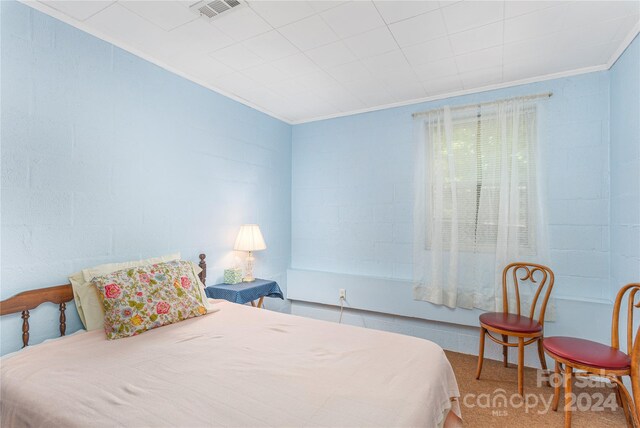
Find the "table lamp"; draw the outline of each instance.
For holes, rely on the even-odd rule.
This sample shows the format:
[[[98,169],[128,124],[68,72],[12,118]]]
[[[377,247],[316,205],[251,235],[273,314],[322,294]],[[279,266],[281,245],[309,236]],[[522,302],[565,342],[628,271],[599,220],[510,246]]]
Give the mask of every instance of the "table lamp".
[[[251,282],[255,280],[253,276],[253,267],[255,259],[252,254],[252,252],[266,249],[266,245],[258,225],[256,224],[243,224],[241,227],[234,245],[234,250],[243,251],[248,251],[248,255],[246,259],[246,267],[245,276],[243,280],[245,282]]]

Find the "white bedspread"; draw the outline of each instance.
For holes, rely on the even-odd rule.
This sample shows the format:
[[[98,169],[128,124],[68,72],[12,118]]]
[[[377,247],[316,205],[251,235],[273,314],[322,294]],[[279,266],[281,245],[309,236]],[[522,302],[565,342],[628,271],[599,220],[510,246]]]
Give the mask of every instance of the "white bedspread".
[[[124,339],[107,341],[103,331],[93,331],[38,345],[1,360],[0,405],[2,427],[66,427],[253,426],[289,427],[308,426],[436,427],[454,404],[450,416],[461,416],[458,403],[449,399],[459,395],[453,371],[441,348],[432,342],[411,337],[297,317],[225,302],[216,304],[220,311]]]

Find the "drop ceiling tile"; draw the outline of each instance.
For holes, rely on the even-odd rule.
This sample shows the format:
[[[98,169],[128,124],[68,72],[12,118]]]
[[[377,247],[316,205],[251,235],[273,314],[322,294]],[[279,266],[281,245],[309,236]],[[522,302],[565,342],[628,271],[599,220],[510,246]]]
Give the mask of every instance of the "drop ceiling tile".
[[[439,8],[438,2],[434,1],[429,1],[384,0],[376,1],[373,2],[387,24],[389,24],[425,13]]]
[[[237,89],[234,93],[235,94],[258,105],[264,106],[263,108],[270,112],[269,106],[274,102],[277,102],[279,98],[277,94],[273,93],[272,91],[265,87],[259,84],[255,83],[254,86],[248,85],[244,85]]]
[[[515,42],[546,35],[551,33],[555,33],[562,30],[564,26],[564,17],[566,13],[568,5],[567,4],[543,9],[514,18],[505,20],[504,37],[504,42],[507,43]]]
[[[407,59],[411,65],[415,66],[445,59],[453,56],[453,54],[448,37],[444,37],[439,39],[428,41],[415,46],[406,47],[402,49]]]
[[[504,12],[504,2],[494,1],[461,1],[445,7],[441,9],[444,16],[447,29],[449,33],[454,33],[485,25],[494,22],[502,20]]]
[[[340,98],[336,100],[336,104],[339,109],[343,112],[351,112],[355,110],[360,110],[366,108],[365,103],[356,97],[345,90]]]
[[[312,117],[319,117],[328,116],[336,113],[336,107],[326,101],[316,98],[310,98],[304,103],[307,110]]]
[[[235,94],[248,100],[251,98],[246,98],[241,94],[245,94],[250,97],[250,90],[259,90],[262,86],[248,77],[240,73],[231,73],[217,78],[218,86],[225,91]]]
[[[318,13],[322,12],[329,9],[339,6],[345,3],[345,1],[329,0],[315,0],[311,1],[308,1],[309,5]]]
[[[589,2],[573,2],[568,4],[563,24],[565,28],[579,27],[595,23],[628,16],[640,13],[640,1],[591,1]]]
[[[119,3],[121,5],[163,29],[169,31],[188,22],[198,19],[198,16],[185,7],[180,2],[174,1],[128,1]]]
[[[299,53],[298,49],[294,46],[284,37],[276,31],[271,31],[243,42],[244,46],[265,60],[270,61],[280,59],[294,54]]]
[[[41,1],[40,2],[67,15],[80,21],[83,21],[108,7],[116,2],[112,1]]]
[[[307,84],[303,82],[299,82],[295,80],[286,80],[284,81],[270,83],[266,86],[275,93],[279,94],[284,97],[289,98],[295,98],[301,93],[308,91],[309,89]]]
[[[594,64],[603,64],[608,60],[610,50],[615,48],[616,44],[605,43],[607,44],[574,47],[566,49],[558,54],[554,62],[554,66],[557,72],[578,69],[590,66]]]
[[[440,9],[420,15],[389,25],[389,27],[398,44],[402,47],[414,45],[426,41],[446,36],[447,32]]]
[[[326,10],[331,9],[345,3],[345,1],[331,0],[314,0],[306,2],[318,13],[323,12]]]
[[[606,64],[613,59],[612,57],[616,51],[620,48],[620,41],[616,41],[618,40],[600,46],[596,46],[595,49],[600,51],[599,54],[601,64]],[[591,64],[586,65],[590,66]]]
[[[459,74],[460,79],[463,85],[464,89],[468,89],[477,88],[500,83],[502,80],[502,66],[498,66],[496,67],[492,67]]]
[[[433,96],[445,93],[450,93],[460,91],[463,89],[461,81],[457,74],[452,74],[452,75],[445,77],[434,79],[430,79],[427,81],[423,82],[423,86],[428,96]]]
[[[248,7],[242,7],[227,13],[210,22],[212,25],[236,41],[241,41],[253,37],[271,30],[273,28],[254,11]]]
[[[274,103],[273,107],[273,111],[279,111],[282,117],[287,119],[292,122],[302,121],[305,117],[311,117],[308,112],[305,106],[301,103],[299,101],[297,97],[284,97],[280,96]]]
[[[503,79],[505,82],[516,81],[530,78],[534,76],[541,76],[550,74],[556,71],[555,65],[553,62],[540,60],[536,58],[530,58],[517,62],[506,62],[503,66]]]
[[[491,24],[466,31],[450,35],[449,38],[454,54],[459,55],[486,48],[498,46],[503,43],[503,37],[504,23],[501,21]]]
[[[438,1],[439,7],[442,8],[453,5],[453,4],[458,3],[463,0],[451,0],[447,1]]]
[[[558,52],[564,51],[567,42],[565,39],[558,37],[558,33],[555,34],[513,43],[503,45],[503,63],[512,63],[527,62],[531,60],[542,62],[548,62],[553,60]]]
[[[266,63],[243,70],[242,73],[254,81],[262,85],[266,85],[283,81],[292,77],[291,75],[284,73],[281,69],[277,68],[270,64]]]
[[[457,74],[457,67],[454,58],[448,58],[446,59],[413,67],[418,78],[422,81],[426,81],[434,79],[438,79]]]
[[[337,82],[329,74],[324,71],[319,71],[299,77],[293,80],[307,86],[306,87],[310,90],[312,90],[318,86],[326,86],[335,84]]]
[[[362,60],[362,63],[374,73],[383,73],[389,70],[412,69],[408,63],[404,55],[400,49],[395,50],[379,55],[367,58]]]
[[[326,68],[332,67],[354,61],[356,57],[342,41],[338,41],[312,50],[306,51],[305,54],[315,63],[321,67]]]
[[[472,52],[467,54],[461,55],[455,57],[456,64],[459,72],[464,73],[475,70],[485,69],[490,67],[501,66],[502,62],[503,49],[500,45],[499,47],[495,47]]]
[[[387,52],[398,48],[397,44],[386,26],[383,26],[367,32],[345,39],[344,42],[353,53],[359,58],[364,58]]]
[[[235,45],[216,51],[210,54],[211,57],[236,70],[241,70],[264,63],[264,59],[263,59],[248,49],[241,45]]]
[[[217,77],[235,72],[232,68],[214,59],[207,55],[189,53],[187,54],[181,54],[170,59],[178,63],[184,68],[186,72],[208,82],[212,82]]]
[[[631,15],[627,17],[620,21],[620,25],[616,33],[613,38],[613,41],[621,41],[625,39],[630,33],[635,25],[640,25],[640,15],[636,14],[635,15]]]
[[[395,81],[391,82],[385,82],[387,91],[398,102],[404,102],[423,98],[427,95],[425,90],[420,82],[414,81]]]
[[[327,73],[331,75],[338,83],[347,84],[354,81],[372,79],[373,76],[369,68],[364,65],[359,61],[355,61],[350,63],[340,65],[333,67],[327,69]]]
[[[262,88],[259,94],[252,96],[255,100],[256,104],[263,106],[266,110],[271,111],[280,111],[283,107],[283,101],[282,97],[267,88]]]
[[[589,25],[585,25],[578,28],[570,29],[556,34],[567,40],[567,44],[581,48],[586,46],[599,45],[613,41],[621,28],[627,27],[630,31],[629,22],[625,17],[608,20],[604,22],[594,22]]]
[[[129,10],[116,3],[89,18],[85,22],[104,34],[110,34],[117,40],[150,54],[164,58],[172,56],[180,52],[180,43],[170,38],[169,33],[151,23]]]
[[[273,90],[277,89],[281,90],[285,93],[294,95],[305,92],[311,91],[320,86],[325,86],[332,85],[336,83],[335,79],[334,79],[325,72],[320,70],[306,75],[304,75],[281,82],[268,85]]]
[[[356,97],[350,93],[346,87],[335,82],[334,84],[323,86],[308,92],[303,95],[305,97],[309,97],[312,99],[322,99],[334,106],[341,111],[345,111],[361,109],[365,107],[365,104]]]
[[[303,1],[268,1],[258,0],[258,1],[249,1],[248,5],[264,19],[275,28],[283,26],[315,14],[316,11],[309,2]]]
[[[343,38],[353,36],[384,25],[385,24],[377,10],[370,1],[355,1],[353,2],[348,2],[324,12],[321,15],[325,21],[336,33],[339,37]]]
[[[306,56],[304,54],[300,53],[270,63],[284,73],[293,77],[304,75],[319,71],[318,66]]]
[[[388,91],[383,83],[376,79],[369,79],[367,80],[360,80],[351,82],[347,87],[351,93],[363,102],[368,107],[393,103],[397,101],[393,95]]]
[[[462,90],[462,83],[459,78],[457,74],[452,74],[451,76],[443,77],[436,79],[430,79],[427,81],[421,83],[428,96],[432,96],[442,94],[449,92],[456,92]]]
[[[401,68],[389,69],[383,73],[374,71],[374,78],[378,79],[386,85],[391,85],[398,86],[402,83],[409,85],[413,84],[422,86],[421,85],[413,69],[400,67]]]
[[[505,1],[505,19],[507,19],[526,14],[550,7],[558,6],[569,3],[566,1],[553,1],[531,0],[525,1]]]
[[[180,41],[184,51],[193,52],[201,52],[206,53],[214,51],[233,44],[233,39],[223,33],[218,29],[203,19],[198,19],[176,28],[167,34],[174,40]]]
[[[315,15],[282,27],[278,30],[281,34],[302,51],[313,49],[330,43],[338,40],[338,36],[327,25],[319,16]]]

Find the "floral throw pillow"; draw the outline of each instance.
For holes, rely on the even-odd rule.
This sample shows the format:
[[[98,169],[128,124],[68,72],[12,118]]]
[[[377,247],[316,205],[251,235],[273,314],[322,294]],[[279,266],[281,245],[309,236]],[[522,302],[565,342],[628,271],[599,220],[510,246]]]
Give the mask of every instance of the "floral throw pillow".
[[[105,312],[104,327],[108,339],[115,339],[137,335],[151,329],[205,314],[207,310],[189,262],[176,260],[169,262],[130,268],[94,278],[93,282],[101,296]]]

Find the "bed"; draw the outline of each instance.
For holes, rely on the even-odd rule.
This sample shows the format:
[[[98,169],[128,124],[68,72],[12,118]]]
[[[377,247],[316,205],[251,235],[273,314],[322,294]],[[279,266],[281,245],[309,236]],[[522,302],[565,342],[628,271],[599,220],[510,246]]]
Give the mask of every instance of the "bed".
[[[137,336],[116,340],[106,340],[104,331],[81,332],[26,348],[1,359],[0,406],[2,427],[99,427],[130,426],[236,427],[363,426],[451,427],[461,424],[457,384],[451,367],[442,349],[432,342],[412,337],[293,316],[222,301],[210,300],[215,312],[151,330]],[[73,297],[66,285],[27,292],[30,303],[8,299],[2,304],[2,313],[26,311],[45,301],[63,305]],[[61,310],[61,332],[64,336],[64,310]]]

